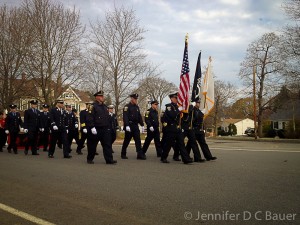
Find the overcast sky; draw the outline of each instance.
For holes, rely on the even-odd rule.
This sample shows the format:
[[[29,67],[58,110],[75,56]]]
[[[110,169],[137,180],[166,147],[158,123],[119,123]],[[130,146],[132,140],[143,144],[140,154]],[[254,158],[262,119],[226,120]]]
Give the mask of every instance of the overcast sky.
[[[212,55],[213,63],[213,71],[218,79],[231,82],[237,85],[241,85],[238,76],[240,65],[244,58],[248,45],[265,33],[273,31],[277,32],[288,22],[281,7],[282,0],[179,0],[117,0],[113,1],[109,0],[60,0],[67,7],[74,6],[80,10],[83,23],[87,24],[89,20],[94,21],[97,17],[102,18],[106,10],[112,10],[114,4],[132,8],[135,10],[137,17],[140,21],[140,25],[146,29],[144,46],[149,56],[149,60],[156,64],[160,64],[160,68],[163,72],[163,77],[173,82],[178,86],[184,46],[184,40],[186,33],[189,33],[189,50],[190,74],[193,79],[197,59],[199,51],[202,50],[202,58],[201,62],[202,66],[207,65],[208,57]],[[22,2],[17,0],[0,0],[1,3],[14,4]]]

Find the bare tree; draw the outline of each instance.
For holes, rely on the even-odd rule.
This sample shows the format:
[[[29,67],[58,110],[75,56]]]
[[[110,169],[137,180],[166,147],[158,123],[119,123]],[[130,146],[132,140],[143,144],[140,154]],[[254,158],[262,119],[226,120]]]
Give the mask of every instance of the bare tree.
[[[88,48],[86,53],[85,64],[85,79],[83,83],[82,81],[81,87],[86,90],[92,93],[94,93],[102,89],[105,93],[109,93],[110,91],[109,74],[108,69],[107,62],[100,58],[94,48]]]
[[[245,58],[243,62],[241,63],[241,67],[239,75],[244,82],[247,86],[253,84],[253,68],[256,68],[257,73],[255,78],[256,80],[258,108],[258,113],[257,117],[258,125],[258,136],[262,138],[262,125],[263,113],[269,101],[278,91],[282,83],[280,79],[282,78],[279,73],[283,67],[283,63],[280,58],[279,49],[280,44],[279,37],[273,33],[265,33],[262,37],[255,41],[250,44]]]
[[[71,9],[65,9],[63,5],[59,3],[54,3],[49,0],[24,0],[22,8],[27,12],[30,26],[34,33],[34,42],[26,56],[27,64],[28,77],[33,79],[36,85],[41,91],[42,97],[46,102],[51,103],[61,94],[63,85],[70,85],[78,81],[83,73],[83,67],[81,59],[80,44],[81,38],[85,28],[81,26],[79,13],[75,8]]]
[[[122,7],[119,8],[115,7],[114,11],[106,13],[104,21],[97,20],[95,23],[90,23],[91,28],[90,35],[89,35],[92,47],[96,49],[95,53],[101,62],[103,61],[107,66],[106,71],[109,73],[110,89],[113,96],[112,97],[115,102],[116,108],[116,112],[118,112],[120,107],[126,100],[131,91],[132,91],[141,77],[142,77],[148,66],[146,62],[145,63],[146,56],[143,52],[142,43],[144,36],[145,30],[139,26],[139,22],[135,15],[135,12],[131,9],[126,9]]]
[[[283,5],[283,9],[284,9],[287,16],[290,20],[290,24],[284,27],[283,34],[281,38],[282,43],[280,52],[282,56],[282,58],[286,63],[285,67],[283,67],[283,74],[285,78],[288,85],[294,84],[295,82],[299,84],[300,82],[300,28],[299,24],[300,18],[300,0],[286,0]]]
[[[26,54],[28,50],[32,43],[32,30],[28,22],[28,18],[22,9],[14,7],[9,9],[6,5],[0,7],[0,76],[0,104],[4,108],[18,99],[21,92],[23,91],[22,88],[24,84],[23,82],[17,82],[17,79],[20,78],[24,70],[24,62]]]
[[[231,83],[229,82],[225,82],[220,80],[216,80],[214,84],[215,94],[215,103],[213,111],[209,115],[208,117],[212,118],[213,121],[214,133],[217,137],[218,134],[217,125],[221,120],[221,118],[226,117],[226,113],[225,110],[228,105],[229,100],[233,98],[236,94],[236,90],[235,86]]]
[[[159,104],[161,110],[163,100],[167,97],[170,93],[175,92],[179,89],[178,88],[174,83],[170,82],[163,78],[157,77],[148,77],[140,81],[139,88],[143,94],[143,95],[147,96],[148,101],[149,100],[156,100],[160,103]]]

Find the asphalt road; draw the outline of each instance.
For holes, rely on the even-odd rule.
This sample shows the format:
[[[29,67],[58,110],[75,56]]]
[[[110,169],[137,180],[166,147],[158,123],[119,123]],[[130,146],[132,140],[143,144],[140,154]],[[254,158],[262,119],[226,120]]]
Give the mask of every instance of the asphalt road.
[[[102,155],[96,156],[94,165],[86,164],[86,149],[83,156],[74,154],[72,159],[64,159],[61,150],[57,148],[54,159],[48,159],[46,153],[42,152],[40,156],[24,155],[21,150],[18,155],[10,154],[5,151],[0,153],[0,203],[54,224],[73,225],[122,224],[249,224],[300,224],[300,144],[235,141],[223,141],[208,141],[212,153],[219,158],[215,162],[196,163],[189,165],[173,161],[169,156],[170,164],[162,164],[156,156],[153,145],[148,152],[146,161],[136,160],[133,145],[128,150],[128,160],[120,159],[121,145],[114,145],[115,157],[118,161],[118,165],[106,165]],[[0,225],[36,224],[25,219],[6,211],[0,207]],[[101,146],[97,149],[101,154]]]

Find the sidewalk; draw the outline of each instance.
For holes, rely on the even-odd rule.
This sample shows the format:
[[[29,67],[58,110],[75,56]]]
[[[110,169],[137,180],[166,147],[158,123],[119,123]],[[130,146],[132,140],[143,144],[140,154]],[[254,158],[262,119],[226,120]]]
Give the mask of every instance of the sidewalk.
[[[205,139],[210,140],[228,140],[241,141],[245,141],[262,142],[274,142],[291,143],[300,143],[300,139],[294,139],[276,138],[260,138],[258,137],[255,141],[255,138],[254,137],[242,136],[222,136],[218,137],[208,137]]]

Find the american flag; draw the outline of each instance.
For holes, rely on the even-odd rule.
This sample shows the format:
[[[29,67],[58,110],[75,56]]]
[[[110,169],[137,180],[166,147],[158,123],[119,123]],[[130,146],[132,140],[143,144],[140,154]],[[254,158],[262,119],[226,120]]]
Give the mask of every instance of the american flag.
[[[189,93],[190,85],[189,70],[188,51],[188,37],[186,34],[185,41],[185,46],[184,50],[182,67],[181,72],[180,79],[180,83],[178,95],[178,103],[181,107],[182,105],[183,110],[187,110],[189,106]]]

